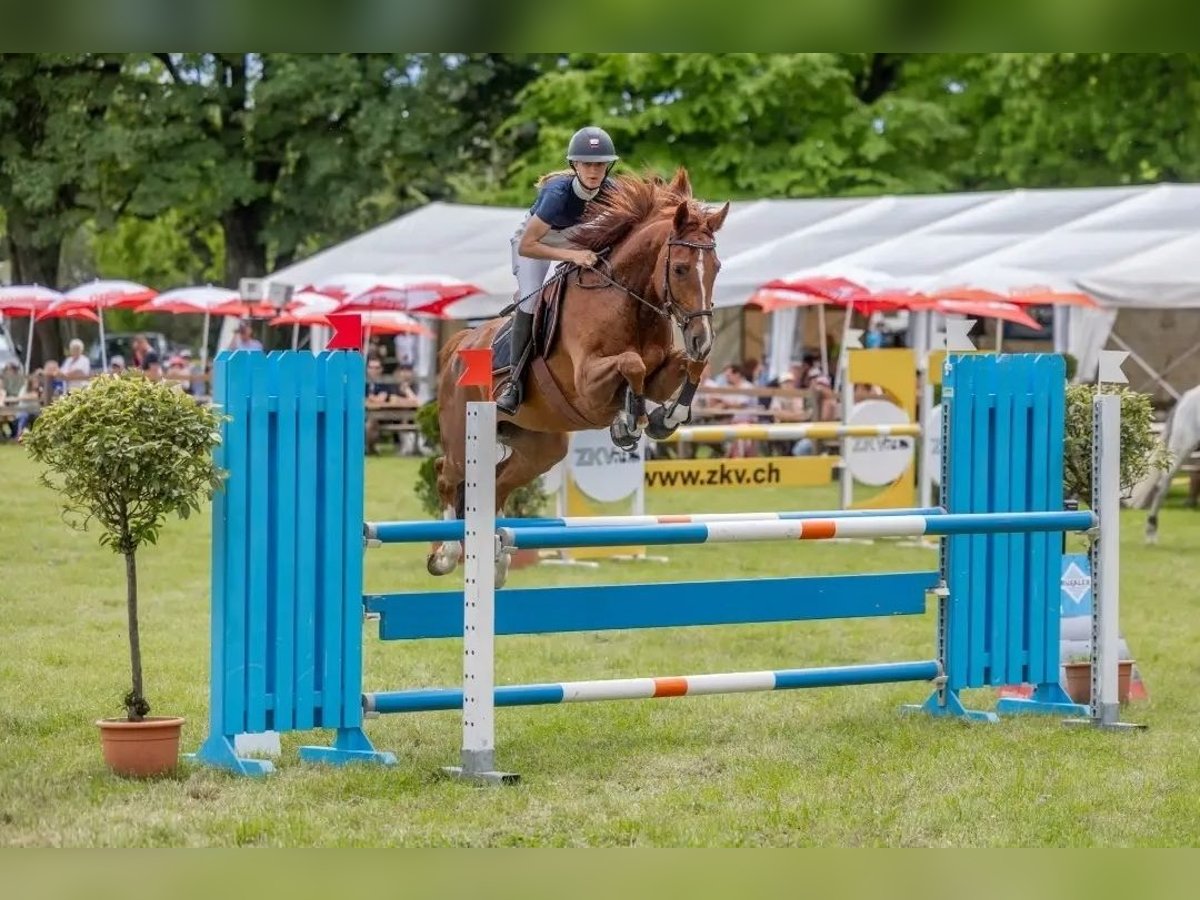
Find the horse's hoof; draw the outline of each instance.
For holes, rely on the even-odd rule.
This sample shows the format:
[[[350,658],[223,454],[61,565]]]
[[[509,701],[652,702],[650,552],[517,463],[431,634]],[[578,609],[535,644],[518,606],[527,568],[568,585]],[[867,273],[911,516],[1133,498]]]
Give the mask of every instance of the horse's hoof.
[[[1156,545],[1158,542],[1158,535],[1156,531],[1151,531],[1147,530],[1145,534],[1145,543],[1148,545]]]
[[[624,427],[614,422],[610,427],[610,436],[615,446],[619,449],[627,453],[632,453],[638,449],[640,435],[630,433]]]
[[[448,574],[454,570],[458,563],[460,554],[452,549],[448,549],[446,544],[443,544],[427,556],[427,570],[431,575],[440,576]]]
[[[505,585],[510,566],[511,558],[510,553],[502,551],[497,558],[495,570],[494,583],[496,588],[500,588]]]
[[[649,413],[647,425],[645,431],[650,438],[657,441],[665,440],[675,433],[679,426],[668,426],[665,421],[666,415],[664,408],[660,406]]]

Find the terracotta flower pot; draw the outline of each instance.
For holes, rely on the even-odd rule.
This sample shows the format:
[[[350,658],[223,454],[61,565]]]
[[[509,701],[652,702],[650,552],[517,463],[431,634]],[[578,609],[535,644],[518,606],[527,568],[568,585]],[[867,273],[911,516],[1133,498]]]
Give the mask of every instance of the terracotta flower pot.
[[[1065,663],[1066,691],[1073,701],[1080,704],[1091,704],[1091,661]],[[1119,660],[1118,665],[1118,702],[1123,703],[1129,702],[1133,660]]]
[[[131,722],[124,718],[102,719],[96,723],[100,729],[104,759],[111,770],[118,775],[140,777],[163,774],[178,766],[181,729],[186,719],[179,717],[148,717],[140,722]]]

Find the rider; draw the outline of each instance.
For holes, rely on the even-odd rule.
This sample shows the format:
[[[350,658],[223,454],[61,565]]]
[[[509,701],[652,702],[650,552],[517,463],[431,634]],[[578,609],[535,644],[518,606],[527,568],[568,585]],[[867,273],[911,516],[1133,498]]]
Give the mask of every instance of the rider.
[[[534,308],[551,263],[559,260],[583,266],[593,266],[597,257],[593,251],[572,246],[568,229],[580,223],[587,203],[613,184],[608,175],[618,158],[611,137],[600,127],[588,126],[577,131],[569,141],[566,157],[572,169],[547,175],[539,181],[537,197],[512,241],[513,272],[517,279],[519,303],[512,323],[510,356],[512,367],[509,379],[496,400],[497,408],[510,415],[515,414],[523,398],[523,379],[532,333]]]

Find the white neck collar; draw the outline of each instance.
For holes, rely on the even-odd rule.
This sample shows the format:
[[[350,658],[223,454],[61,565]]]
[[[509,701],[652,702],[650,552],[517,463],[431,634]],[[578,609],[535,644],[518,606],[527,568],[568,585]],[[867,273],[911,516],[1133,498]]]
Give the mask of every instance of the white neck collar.
[[[580,198],[586,200],[591,200],[598,194],[599,188],[589,191],[583,186],[578,176],[572,177],[572,186],[575,194]]]

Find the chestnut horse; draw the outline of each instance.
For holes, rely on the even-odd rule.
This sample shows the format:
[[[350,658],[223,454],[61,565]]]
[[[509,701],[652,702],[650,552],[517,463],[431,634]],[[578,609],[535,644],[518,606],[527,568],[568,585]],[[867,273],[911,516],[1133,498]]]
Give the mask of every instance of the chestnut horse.
[[[623,177],[591,207],[571,238],[574,244],[606,254],[594,269],[560,265],[559,276],[566,279],[557,336],[539,377],[535,377],[536,361],[528,367],[523,403],[514,418],[500,413],[497,438],[507,453],[497,467],[496,502],[498,512],[512,492],[550,470],[567,454],[569,432],[608,426],[617,447],[634,450],[641,436],[647,398],[664,404],[651,413],[647,430],[652,438],[663,439],[690,418],[690,403],[713,343],[712,310],[713,284],[720,266],[714,236],[725,220],[730,204],[711,212],[694,199],[686,170],[681,168],[669,184],[658,178]],[[439,357],[439,420],[444,452],[435,464],[445,518],[461,518],[465,469],[465,402],[489,399],[482,388],[456,385],[461,372],[458,350],[489,347],[506,319],[498,318],[454,335]],[[427,559],[427,569],[437,576],[454,570],[462,551],[458,541],[437,546]],[[672,322],[680,329],[683,348],[675,347]],[[552,283],[543,288],[543,301],[558,286]]]

